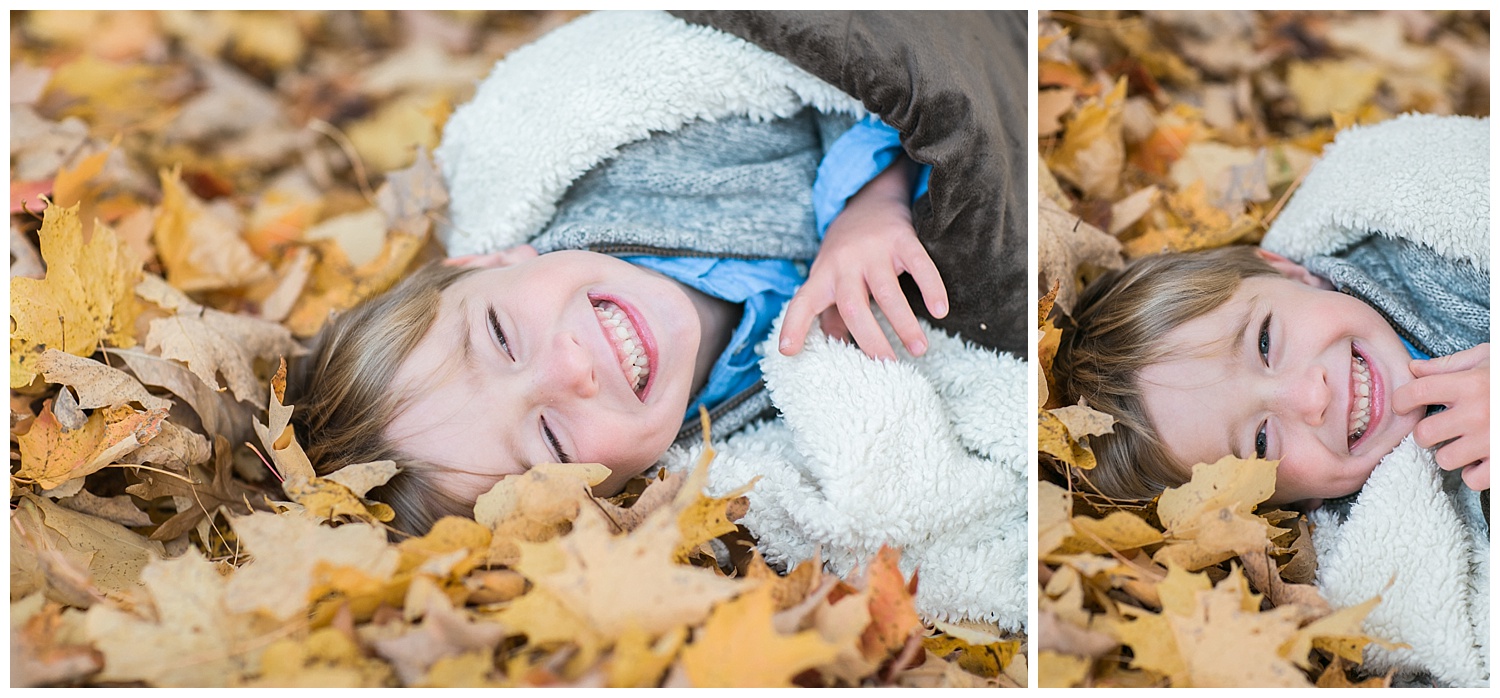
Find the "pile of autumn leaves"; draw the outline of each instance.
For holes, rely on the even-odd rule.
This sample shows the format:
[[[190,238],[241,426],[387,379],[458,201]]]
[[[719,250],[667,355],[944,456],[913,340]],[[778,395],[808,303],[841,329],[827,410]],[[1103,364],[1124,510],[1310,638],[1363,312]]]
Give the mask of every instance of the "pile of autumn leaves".
[[[12,427],[20,457],[12,472],[12,666],[15,685],[58,684],[408,686],[598,685],[602,686],[981,685],[997,685],[1020,643],[955,625],[931,633],[920,621],[894,551],[883,554],[851,582],[823,575],[814,560],[781,577],[754,557],[738,578],[721,572],[711,540],[737,531],[730,512],[743,513],[743,498],[702,496],[711,451],[692,475],[678,473],[651,484],[626,508],[588,493],[608,472],[599,465],[550,465],[504,481],[477,502],[474,520],[448,517],[424,537],[387,543],[388,507],[362,497],[397,472],[390,461],[351,466],[327,478],[316,477],[288,423],[295,406],[283,405],[284,364],[266,385],[255,369],[299,350],[285,327],[204,307],[121,253],[113,231],[99,225],[85,244],[76,210],[48,206],[40,235],[47,276],[13,279],[12,403],[26,406],[42,395],[41,410]],[[227,420],[249,418],[264,461],[288,497],[281,502],[236,477],[230,441]],[[102,498],[85,486],[104,470],[122,470],[126,493]],[[411,191],[410,181],[433,175],[426,160],[393,174],[382,192]],[[141,314],[152,316],[142,347],[129,332]],[[266,410],[246,410],[240,394],[255,394]]]
[[[390,508],[365,497],[396,472],[390,461],[355,465],[326,478],[315,476],[288,423],[296,405],[283,405],[285,363],[329,316],[389,286],[418,259],[447,200],[440,178],[425,154],[449,109],[507,46],[518,45],[567,15],[213,12],[34,12],[18,15],[12,70],[11,492],[11,674],[13,686],[743,686],[826,685],[973,686],[1025,684],[1022,643],[985,627],[921,623],[893,550],[846,580],[823,574],[816,559],[779,576],[738,542],[745,499],[701,495],[710,453],[695,471],[637,483],[630,496],[601,501],[588,490],[606,474],[598,465],[547,465],[502,482],[478,502],[473,518],[445,518],[426,536],[389,542]]]
[[[1053,308],[1070,309],[1082,284],[1125,260],[1166,250],[1187,251],[1257,241],[1320,148],[1344,125],[1380,121],[1404,110],[1446,111],[1461,105],[1469,77],[1460,72],[1468,48],[1449,34],[1427,46],[1407,41],[1403,21],[1438,29],[1426,15],[1206,12],[1043,14],[1039,35],[1039,330],[1039,559],[1038,679],[1040,686],[1347,686],[1366,675],[1358,667],[1368,638],[1361,623],[1380,598],[1334,612],[1312,584],[1316,564],[1306,517],[1283,511],[1255,511],[1273,493],[1275,463],[1231,457],[1195,468],[1191,482],[1148,502],[1116,503],[1096,494],[1087,481],[1095,462],[1086,437],[1109,433],[1113,419],[1084,405],[1059,405],[1050,391],[1051,367],[1060,336]],[[1306,22],[1332,52],[1319,60],[1298,60],[1268,24]],[[1390,677],[1372,676],[1359,685],[1387,685]],[[1159,38],[1175,36],[1175,48]]]

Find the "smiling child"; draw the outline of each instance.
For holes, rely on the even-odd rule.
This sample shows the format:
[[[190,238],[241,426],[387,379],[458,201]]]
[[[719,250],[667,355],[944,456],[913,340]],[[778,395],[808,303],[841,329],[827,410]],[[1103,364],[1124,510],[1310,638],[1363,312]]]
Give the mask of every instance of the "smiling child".
[[[471,516],[475,500],[504,478],[550,462],[601,462],[611,473],[593,492],[608,497],[653,467],[684,467],[686,451],[702,445],[699,408],[708,410],[719,455],[709,473],[709,490],[723,494],[755,480],[744,524],[769,562],[786,568],[818,553],[835,573],[850,573],[886,544],[899,546],[906,573],[923,568],[917,608],[933,617],[982,619],[1020,628],[1026,619],[1025,362],[997,350],[1025,345],[1022,307],[1025,254],[1021,149],[975,150],[984,143],[1023,143],[1024,95],[1024,13],[711,13],[706,19],[775,45],[802,30],[821,39],[782,47],[845,85],[834,87],[781,57],[729,34],[657,12],[586,15],[506,57],[449,120],[435,155],[452,198],[440,237],[451,258],[418,270],[382,295],[331,320],[289,375],[287,398],[302,445],[320,475],[360,461],[394,460],[402,471],[370,495],[393,507],[395,529],[418,536],[444,515]],[[900,488],[915,461],[927,468],[920,485]],[[839,51],[864,53],[852,75]],[[963,109],[932,95],[962,95]]]
[[[1065,401],[1083,401],[1119,420],[1113,433],[1089,439],[1101,461],[1088,480],[1110,497],[1146,499],[1188,480],[1192,465],[1231,455],[1279,460],[1277,484],[1269,505],[1309,508],[1357,492],[1379,462],[1409,435],[1430,448],[1442,469],[1458,471],[1473,490],[1488,489],[1488,207],[1469,201],[1447,209],[1475,211],[1463,224],[1435,230],[1430,216],[1386,215],[1384,227],[1371,231],[1347,212],[1306,214],[1322,198],[1342,202],[1349,196],[1347,171],[1363,172],[1371,158],[1391,159],[1374,163],[1387,187],[1401,188],[1429,170],[1422,159],[1382,141],[1384,133],[1415,141],[1411,152],[1457,128],[1487,142],[1482,121],[1409,117],[1349,134],[1354,143],[1317,165],[1287,211],[1291,214],[1268,234],[1266,243],[1306,252],[1307,267],[1268,250],[1241,247],[1143,258],[1096,280],[1078,299],[1053,370]],[[1385,209],[1413,199],[1387,191]],[[1378,204],[1359,203],[1366,216],[1380,218]],[[1310,241],[1337,237],[1338,245]],[[1351,233],[1338,226],[1356,220]],[[1447,408],[1427,415],[1429,405]],[[1426,206],[1448,206],[1435,198]]]

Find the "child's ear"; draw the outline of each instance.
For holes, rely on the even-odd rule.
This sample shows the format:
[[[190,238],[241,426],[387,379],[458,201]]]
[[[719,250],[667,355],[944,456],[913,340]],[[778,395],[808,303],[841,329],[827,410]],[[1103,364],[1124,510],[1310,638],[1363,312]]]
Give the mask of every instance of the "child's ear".
[[[1256,254],[1285,277],[1303,284],[1326,290],[1333,290],[1332,284],[1325,279],[1314,274],[1302,266],[1285,257],[1261,248],[1256,248]]]
[[[529,244],[523,244],[503,249],[494,253],[459,256],[447,259],[443,263],[450,266],[486,268],[509,266],[539,256],[537,250]]]

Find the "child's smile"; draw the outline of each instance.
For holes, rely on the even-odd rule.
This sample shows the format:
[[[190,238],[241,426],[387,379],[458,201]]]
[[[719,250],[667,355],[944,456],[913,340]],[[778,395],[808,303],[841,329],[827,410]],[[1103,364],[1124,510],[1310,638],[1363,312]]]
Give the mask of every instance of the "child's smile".
[[[591,298],[595,314],[606,337],[612,345],[623,376],[632,391],[644,402],[650,383],[651,356],[656,355],[655,344],[645,326],[632,319],[632,315],[639,316],[618,301],[599,298]]]
[[[1247,278],[1231,299],[1212,312],[1181,325],[1161,339],[1168,358],[1141,371],[1140,379],[1146,410],[1164,442],[1183,467],[1200,462],[1212,462],[1227,454],[1279,460],[1276,494],[1268,502],[1279,505],[1337,497],[1357,491],[1378,462],[1413,430],[1421,412],[1397,413],[1391,408],[1394,391],[1412,379],[1406,347],[1378,312],[1358,299],[1280,276]]]
[[[610,493],[657,461],[672,443],[696,383],[701,326],[692,302],[676,281],[620,260],[591,252],[564,251],[538,256],[531,250],[476,265],[488,266],[461,279],[444,291],[433,324],[396,373],[393,387],[404,399],[385,433],[408,456],[446,466],[435,473],[436,483],[458,496],[472,500],[506,475],[521,473],[540,462],[599,462],[613,473],[596,491]]]

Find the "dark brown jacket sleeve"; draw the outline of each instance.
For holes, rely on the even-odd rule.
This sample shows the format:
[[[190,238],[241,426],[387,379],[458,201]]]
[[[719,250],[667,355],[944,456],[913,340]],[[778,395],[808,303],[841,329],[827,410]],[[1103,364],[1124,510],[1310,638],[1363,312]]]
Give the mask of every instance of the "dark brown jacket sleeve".
[[[928,193],[914,207],[917,234],[941,272],[950,297],[950,314],[935,324],[984,346],[1026,355],[1028,322],[1032,314],[1027,311],[1026,129],[1026,13],[1014,11],[968,12],[798,11],[681,11],[672,13],[689,22],[718,28],[777,54],[862,101],[866,108],[899,131],[909,157],[932,166]],[[918,314],[928,318],[909,277],[902,280]]]

